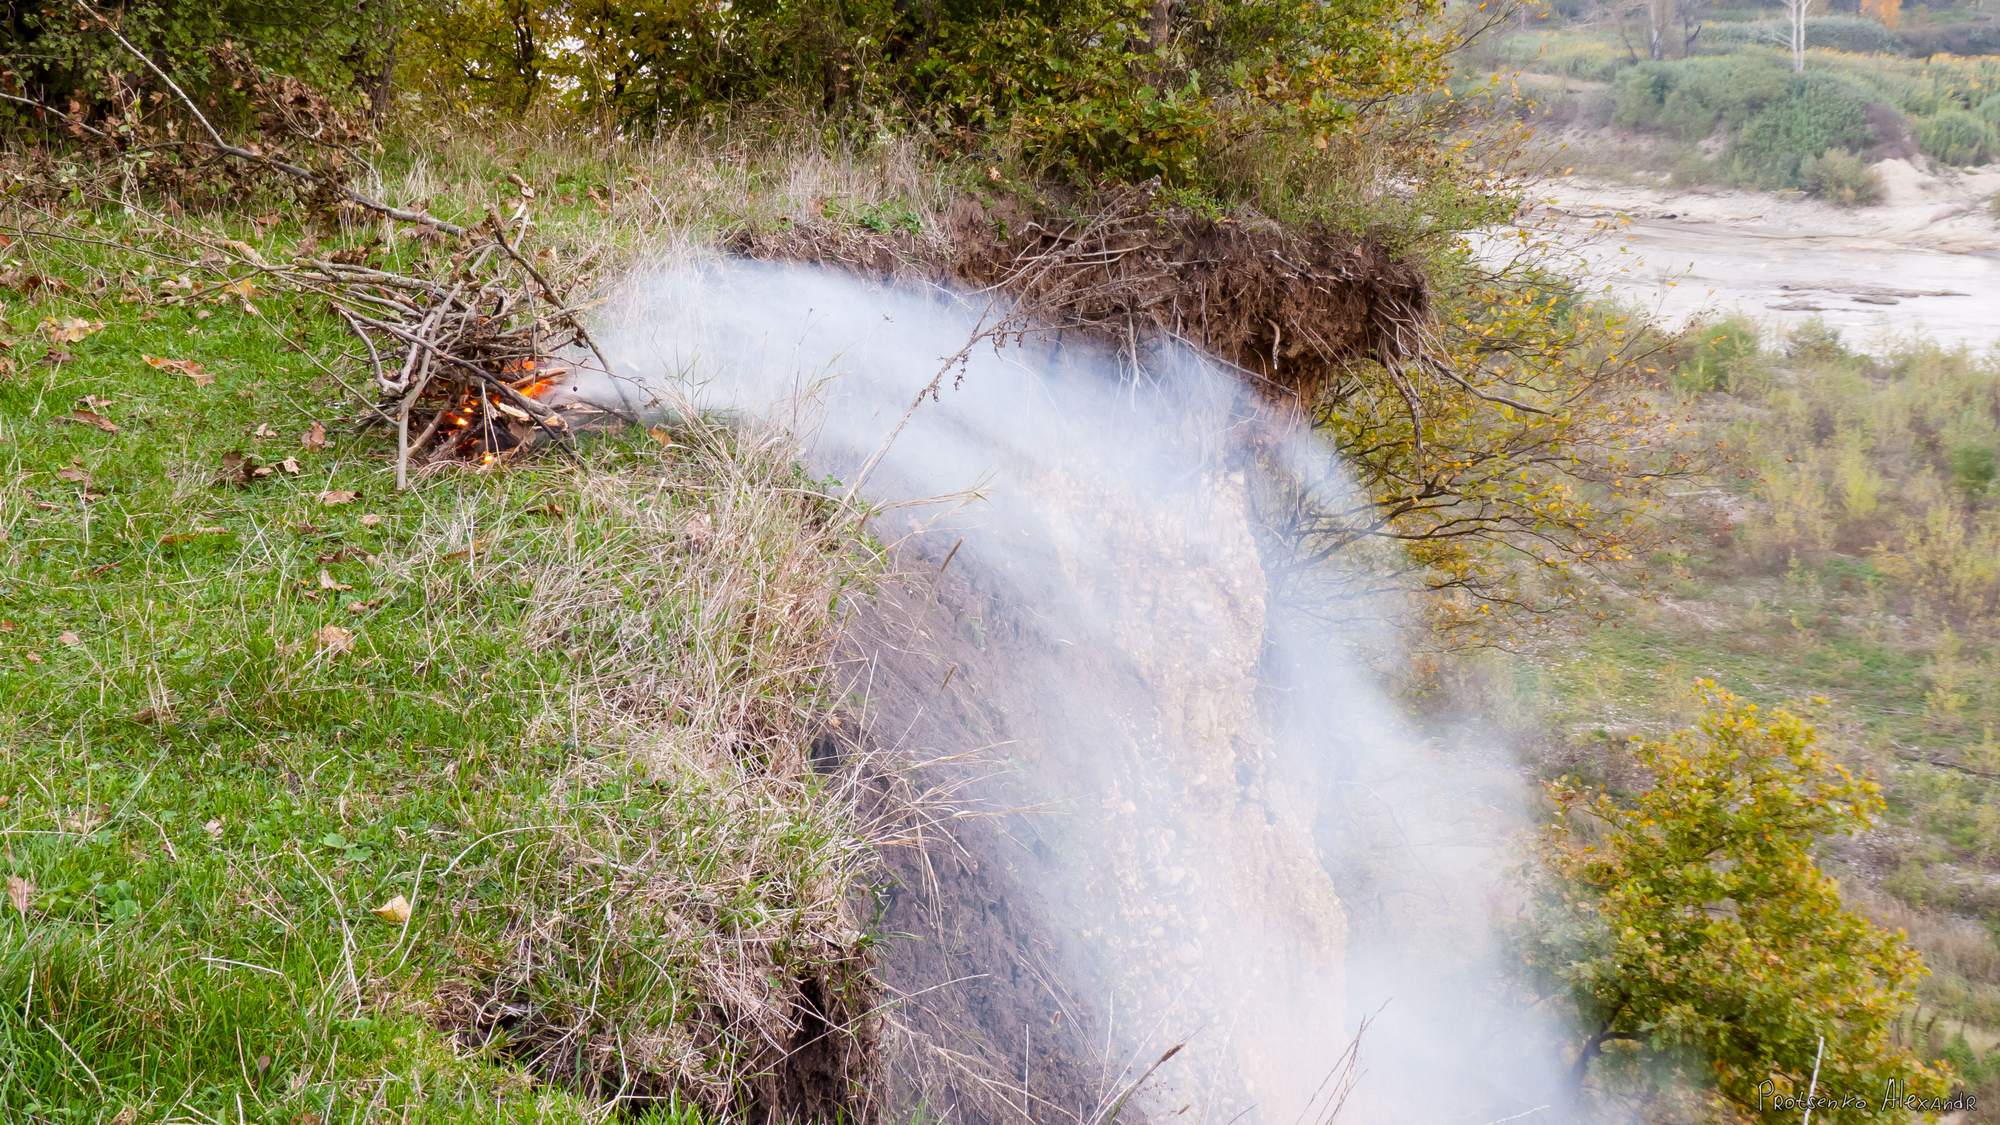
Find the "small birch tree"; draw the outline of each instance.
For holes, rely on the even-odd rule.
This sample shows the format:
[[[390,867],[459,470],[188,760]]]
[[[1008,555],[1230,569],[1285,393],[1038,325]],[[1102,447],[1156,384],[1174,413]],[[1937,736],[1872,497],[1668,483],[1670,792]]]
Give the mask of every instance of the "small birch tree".
[[[1805,51],[1807,35],[1807,20],[1813,0],[1783,0],[1789,23],[1789,42],[1795,74],[1803,74],[1805,67]]]

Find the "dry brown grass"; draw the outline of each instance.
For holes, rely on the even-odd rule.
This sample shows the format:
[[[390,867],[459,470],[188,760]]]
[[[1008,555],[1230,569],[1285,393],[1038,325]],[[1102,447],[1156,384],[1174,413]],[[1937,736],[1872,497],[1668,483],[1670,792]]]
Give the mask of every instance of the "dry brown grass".
[[[528,740],[573,748],[544,803],[547,823],[506,840],[477,843],[435,883],[453,911],[511,912],[505,947],[476,954],[476,970],[447,992],[446,1019],[472,1041],[497,1041],[536,1072],[607,1100],[638,1105],[678,1098],[715,1113],[829,1119],[866,1097],[877,997],[856,905],[876,855],[850,779],[816,773],[809,747],[839,705],[829,660],[844,597],[860,589],[872,564],[858,549],[857,516],[805,486],[781,446],[698,424],[680,432],[677,443],[579,478],[576,491],[500,525],[474,503],[441,510],[399,567],[441,609],[464,597],[468,580],[521,590],[519,638],[568,669],[560,681],[538,686],[546,702]]]
[[[726,132],[698,125],[685,126],[650,139],[605,139],[524,121],[476,131],[451,131],[383,164],[367,187],[394,201],[413,205],[428,201],[471,216],[520,204],[525,183],[546,216],[546,232],[564,243],[559,258],[566,270],[609,279],[634,262],[674,256],[746,227],[769,228],[833,219],[933,229],[951,196],[951,169],[925,156],[923,139],[907,134],[882,139],[829,140],[829,127],[812,112],[732,122]]]

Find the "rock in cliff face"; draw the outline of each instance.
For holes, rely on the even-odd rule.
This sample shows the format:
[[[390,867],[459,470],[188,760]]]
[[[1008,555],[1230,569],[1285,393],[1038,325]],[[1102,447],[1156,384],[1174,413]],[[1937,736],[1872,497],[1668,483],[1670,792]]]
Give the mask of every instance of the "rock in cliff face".
[[[1296,805],[1266,788],[1272,749],[1257,702],[1267,600],[1241,472],[1212,465],[1180,479],[1108,479],[1047,470],[1014,478],[989,518],[910,543],[911,554],[939,558],[963,537],[944,580],[907,598],[874,627],[904,634],[897,645],[871,644],[877,732],[903,732],[907,747],[944,758],[984,749],[979,762],[932,767],[960,797],[1006,813],[931,844],[929,871],[943,861],[961,882],[927,900],[913,887],[895,910],[961,949],[958,958],[893,945],[887,954],[890,987],[909,994],[961,979],[971,1003],[939,998],[929,1037],[952,1044],[955,1020],[977,1020],[988,1074],[935,1088],[964,1104],[1027,1075],[1026,1097],[1093,1108],[1177,1042],[1188,1045],[1145,1083],[1133,1104],[1163,1117],[1191,1104],[1220,1119],[1294,1121],[1344,1048],[1341,971],[1346,939],[1344,916]],[[1075,1034],[1082,1067],[1038,1057]]]
[[[1098,570],[1098,594],[1118,660],[1129,663],[1150,706],[1124,722],[1126,769],[1109,778],[1100,822],[1105,854],[1116,858],[1102,877],[1118,913],[1102,927],[1117,959],[1106,975],[1126,977],[1167,1036],[1194,1035],[1182,1073],[1166,1072],[1147,1101],[1167,1113],[1196,1097],[1241,1098],[1261,1121],[1294,1121],[1339,1054],[1345,918],[1298,809],[1304,802],[1270,790],[1272,741],[1260,713],[1259,666],[1264,647],[1267,592],[1249,518],[1247,482],[1239,472],[1207,473],[1167,504],[1149,496],[1127,510],[1100,503],[1082,509],[1107,538],[1109,566]]]

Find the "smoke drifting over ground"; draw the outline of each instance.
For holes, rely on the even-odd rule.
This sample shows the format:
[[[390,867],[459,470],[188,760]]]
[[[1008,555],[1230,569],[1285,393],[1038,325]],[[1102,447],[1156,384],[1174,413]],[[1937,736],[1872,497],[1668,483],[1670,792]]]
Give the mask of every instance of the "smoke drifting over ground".
[[[891,986],[914,994],[902,1012],[947,1061],[899,1061],[904,1099],[965,1118],[1097,1119],[1170,1046],[1186,1046],[1141,1083],[1124,1116],[1277,1123],[1324,1119],[1342,1096],[1341,1057],[1368,1018],[1342,1121],[1486,1121],[1541,1106],[1554,1086],[1548,1033],[1499,1001],[1489,921],[1518,802],[1505,756],[1420,737],[1375,683],[1360,654],[1394,644],[1379,626],[1330,627],[1326,621],[1382,619],[1385,606],[1301,613],[1311,582],[1279,589],[1266,580],[1256,501],[1303,465],[1324,476],[1328,455],[1224,373],[1183,348],[1157,349],[1143,371],[1104,350],[1032,339],[974,346],[911,417],[862,489],[878,503],[958,497],[889,513],[877,526],[915,582],[865,629],[864,690],[876,740],[992,815],[966,827],[967,862],[936,874],[940,884],[977,876],[977,893],[908,885],[931,954],[890,964]],[[633,399],[634,383],[672,404],[727,412],[794,432],[812,469],[850,480],[988,312],[979,299],[889,287],[810,267],[730,263],[640,277],[603,320],[600,342],[627,382],[593,390]],[[1029,979],[1050,1001],[1032,1013],[1003,997]],[[898,981],[898,963],[931,967]]]

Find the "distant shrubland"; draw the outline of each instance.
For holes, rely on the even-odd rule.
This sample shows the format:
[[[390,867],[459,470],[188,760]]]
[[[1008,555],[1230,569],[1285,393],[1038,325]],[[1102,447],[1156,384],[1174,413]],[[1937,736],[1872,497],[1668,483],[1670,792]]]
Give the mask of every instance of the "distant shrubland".
[[[1902,46],[1913,29],[1894,30],[1861,17],[1827,17],[1811,21],[1804,74],[1796,74],[1777,22],[1766,20],[1710,23],[1680,57],[1646,58],[1612,27],[1575,25],[1515,32],[1485,48],[1487,63],[1549,77],[1527,86],[1519,104],[1525,114],[1551,123],[1614,127],[1655,138],[1680,154],[1669,161],[1680,180],[1730,183],[1766,189],[1798,188],[1842,204],[1866,203],[1879,191],[1858,175],[1823,164],[1830,151],[1869,160],[1920,154],[1945,165],[1975,166],[2000,158],[2000,57],[1906,57]]]

